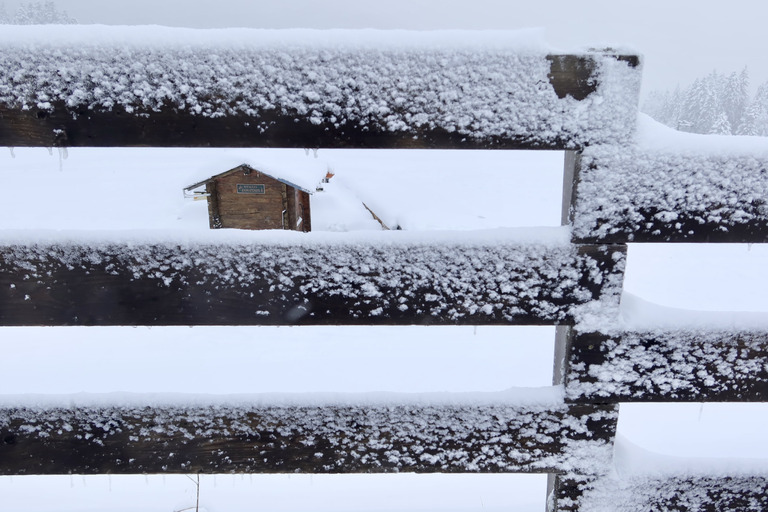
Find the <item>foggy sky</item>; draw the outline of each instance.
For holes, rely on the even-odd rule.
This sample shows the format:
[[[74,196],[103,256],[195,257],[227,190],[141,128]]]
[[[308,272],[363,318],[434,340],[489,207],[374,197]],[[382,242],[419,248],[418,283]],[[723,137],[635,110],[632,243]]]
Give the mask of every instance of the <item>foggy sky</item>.
[[[628,2],[622,0],[540,1],[490,0],[396,0],[377,1],[355,0],[127,0],[56,0],[56,4],[83,23],[126,24],[153,24],[202,28],[215,28],[236,26],[264,28],[498,29],[544,27],[549,43],[567,50],[595,46],[630,46],[645,56],[644,91],[688,85],[696,78],[716,69],[720,72],[740,71],[747,65],[754,90],[759,83],[768,81],[768,60],[764,57],[768,44],[768,2],[760,0],[651,0]],[[12,12],[19,0],[5,0],[7,11]]]

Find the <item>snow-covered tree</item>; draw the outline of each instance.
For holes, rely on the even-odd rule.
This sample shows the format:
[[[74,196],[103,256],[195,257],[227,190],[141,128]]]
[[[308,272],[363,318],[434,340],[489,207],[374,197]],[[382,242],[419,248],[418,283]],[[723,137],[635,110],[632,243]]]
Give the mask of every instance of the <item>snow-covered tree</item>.
[[[768,136],[768,81],[759,87],[750,107],[753,111],[753,115],[755,116],[755,135]]]
[[[749,79],[746,67],[740,74],[733,72],[727,77],[721,77],[721,88],[720,97],[723,111],[727,116],[729,124],[736,133],[740,130],[739,126],[745,113],[746,108],[749,103]]]
[[[706,76],[696,79],[690,87],[684,89],[676,88],[674,92],[666,91],[652,91],[643,106],[643,111],[658,121],[678,130],[705,134],[709,133],[747,135],[768,135],[768,83],[764,84],[753,99],[749,99],[749,74],[745,67],[740,73],[722,74],[714,71]]]
[[[76,24],[77,20],[71,17],[64,11],[58,10],[55,4],[52,0],[46,0],[42,1],[31,1],[22,3],[17,9],[13,16],[9,16],[5,11],[4,4],[0,4],[0,23],[5,24],[25,25],[40,24]]]
[[[709,132],[710,134],[727,135],[732,135],[731,125],[728,119],[728,117],[725,111],[721,111],[716,117]]]
[[[737,135],[749,135],[747,136],[759,135],[758,130],[759,111],[757,105],[752,101],[747,107],[739,123],[739,125],[735,133]]]
[[[685,93],[682,101],[680,121],[677,129],[697,133],[710,133],[715,123],[722,111],[718,99],[718,92],[719,86],[716,72],[705,77],[697,79]]]

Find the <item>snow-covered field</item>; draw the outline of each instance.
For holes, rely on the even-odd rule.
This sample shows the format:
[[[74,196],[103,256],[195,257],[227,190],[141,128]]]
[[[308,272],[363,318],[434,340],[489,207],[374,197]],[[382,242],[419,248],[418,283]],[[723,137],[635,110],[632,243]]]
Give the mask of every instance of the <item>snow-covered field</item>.
[[[38,148],[12,148],[0,153],[0,175],[13,191],[3,202],[2,230],[160,230],[209,232],[206,203],[183,198],[182,188],[246,162],[313,190],[329,170],[336,174],[323,189],[312,196],[312,222],[314,231],[350,231],[382,229],[361,204],[365,202],[391,229],[399,226],[406,230],[462,230],[525,226],[559,226],[562,183],[562,152],[378,150],[221,149],[170,149],[164,148],[120,149],[71,148],[63,151]]]
[[[351,237],[382,228],[361,205],[364,201],[387,225],[415,233],[437,230],[468,230],[559,225],[562,182],[562,153],[536,152],[319,150],[273,150],[69,149],[66,155],[39,149],[18,148],[0,153],[0,173],[6,192],[0,205],[0,236],[32,241],[51,236],[60,230],[93,238],[131,232],[133,236],[208,236],[206,203],[183,198],[181,188],[244,162],[292,177],[302,171],[311,183],[332,169],[335,178],[311,198],[314,230],[345,232]],[[333,393],[386,392],[410,393],[495,391],[549,386],[552,375],[554,328],[470,327],[307,327],[1,328],[0,341],[5,370],[0,375],[0,400],[12,401],[21,394],[64,395],[115,393],[216,395],[315,392]],[[202,477],[201,502],[209,510],[543,510],[544,476],[474,475],[221,476]],[[768,248],[764,245],[679,245],[630,245],[622,314],[627,325],[768,325]],[[617,471],[629,474],[674,470],[768,472],[768,448],[762,427],[768,419],[766,404],[622,404],[617,443]],[[0,511],[61,510],[177,510],[194,505],[194,484],[183,476],[0,477]]]
[[[273,511],[278,512],[307,511],[335,511],[342,512],[383,511],[422,512],[435,510],[444,511],[543,511],[547,479],[541,475],[518,475],[395,474],[387,475],[274,475],[200,476],[200,510],[211,512]],[[113,512],[170,512],[194,509],[196,484],[183,475],[105,476],[15,477],[2,479],[0,485],[3,497],[0,510],[95,512],[102,510]]]

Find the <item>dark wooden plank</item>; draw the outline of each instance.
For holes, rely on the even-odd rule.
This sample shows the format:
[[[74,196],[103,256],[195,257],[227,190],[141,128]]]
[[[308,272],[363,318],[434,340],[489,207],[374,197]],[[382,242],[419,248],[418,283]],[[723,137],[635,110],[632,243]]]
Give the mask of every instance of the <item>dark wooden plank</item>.
[[[13,91],[0,96],[0,146],[76,146],[396,148],[531,149],[577,148],[594,142],[628,142],[634,126],[634,114],[641,73],[638,56],[594,52],[582,55],[520,55],[511,50],[488,51],[423,49],[403,50],[339,50],[339,56],[322,48],[241,49],[232,52],[198,48],[192,55],[176,47],[133,48],[126,57],[147,75],[133,78],[136,70],[123,70],[126,60],[73,46],[58,47],[60,58],[73,64],[62,74],[59,63],[51,59],[49,47],[29,45],[6,52],[20,63],[0,72],[0,92]],[[619,63],[618,82],[627,85],[623,73],[629,73],[638,87],[623,87],[623,95],[608,94],[585,110],[577,102],[601,93],[617,69],[605,62]],[[100,74],[107,80],[129,82],[120,89],[93,79]],[[39,60],[39,66],[29,68],[26,63]],[[114,54],[129,51],[117,45]]]
[[[9,245],[0,248],[0,325],[169,325],[398,324],[550,324],[571,322],[582,306],[597,299],[617,305],[622,282],[626,247],[578,247],[567,245],[498,243],[389,243],[201,244],[172,244],[108,243]]]
[[[569,474],[548,474],[546,512],[579,512],[581,509],[581,502],[585,493],[591,491],[597,478],[596,475],[575,475],[571,473]],[[608,472],[609,466],[603,467],[603,473]]]
[[[567,345],[566,355],[565,387],[567,400],[578,403],[625,402],[683,402],[694,401],[760,402],[768,401],[768,332],[682,331],[624,332],[615,334],[585,333],[570,330],[567,340],[561,338],[559,343]]]
[[[627,146],[623,148],[611,147],[592,147],[585,150],[578,160],[573,161],[573,198],[569,210],[574,243],[682,242],[768,243],[768,148],[762,152],[712,155],[664,151]]]
[[[561,207],[561,225],[569,225],[572,221],[572,206],[576,201],[577,185],[578,175],[581,163],[581,152],[569,150],[565,151],[564,158],[563,187],[563,193]]]
[[[596,90],[598,84],[595,82],[597,62],[593,59],[581,58],[575,58],[569,55],[551,55],[546,58],[551,62],[550,71],[548,75],[558,97],[563,98],[570,96],[579,101],[583,100]],[[640,56],[632,55],[612,55],[617,61],[624,62],[632,69],[638,68],[640,64]],[[602,52],[610,56],[613,52],[609,48]]]
[[[614,512],[643,512],[654,511],[677,512],[759,512],[768,510],[768,479],[766,475],[728,476],[673,476],[665,477],[639,475],[627,479],[598,482],[593,490],[586,493],[579,503],[579,510],[610,510]]]
[[[590,475],[595,463],[609,463],[618,412],[617,406],[429,405],[242,406],[154,406],[31,408],[0,408],[0,475],[79,473],[83,474],[190,473],[272,473],[295,472],[337,473],[372,472],[510,472],[543,473],[573,468]]]

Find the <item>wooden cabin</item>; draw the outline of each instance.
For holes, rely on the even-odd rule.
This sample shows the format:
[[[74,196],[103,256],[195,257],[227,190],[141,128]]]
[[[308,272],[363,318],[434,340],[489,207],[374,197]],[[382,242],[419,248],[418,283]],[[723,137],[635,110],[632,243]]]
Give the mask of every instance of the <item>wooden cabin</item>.
[[[283,229],[307,232],[311,231],[310,191],[286,180],[272,176],[246,164],[242,164],[234,168],[184,188],[186,196],[207,197],[210,229],[229,228],[256,230],[269,229]],[[206,191],[192,192],[204,186]]]

